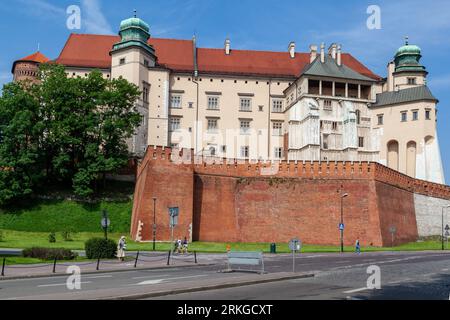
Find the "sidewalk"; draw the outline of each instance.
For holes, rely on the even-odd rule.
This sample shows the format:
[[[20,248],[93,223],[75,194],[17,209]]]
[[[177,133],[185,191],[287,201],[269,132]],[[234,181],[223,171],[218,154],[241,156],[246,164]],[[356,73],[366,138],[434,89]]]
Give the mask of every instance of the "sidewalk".
[[[154,269],[175,267],[200,266],[210,265],[218,262],[222,260],[222,256],[216,255],[209,257],[205,255],[197,255],[197,264],[193,253],[182,255],[171,255],[170,262],[168,266],[168,253],[140,253],[135,268],[136,255],[127,255],[134,260],[122,262],[115,260],[100,260],[99,265],[97,261],[75,262],[70,262],[58,263],[54,266],[52,262],[44,264],[20,265],[5,265],[4,270],[4,276],[0,276],[0,280],[6,280],[22,278],[28,278],[66,275],[67,269],[72,266],[78,266],[83,274],[102,272],[114,272],[145,269]],[[3,259],[0,262],[0,271],[1,271]],[[52,271],[55,266],[55,272]]]

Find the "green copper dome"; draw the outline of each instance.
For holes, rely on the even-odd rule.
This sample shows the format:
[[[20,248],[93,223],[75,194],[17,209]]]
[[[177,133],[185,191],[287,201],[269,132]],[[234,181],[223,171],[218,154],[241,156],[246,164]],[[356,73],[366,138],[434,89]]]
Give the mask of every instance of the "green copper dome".
[[[420,59],[422,58],[420,46],[419,48],[417,45],[412,45],[408,43],[408,38],[407,38],[404,46],[400,47],[397,51],[395,55],[395,67],[396,65],[395,72],[401,72],[403,71],[408,72],[426,72],[425,67],[420,64]]]
[[[156,55],[153,47],[148,44],[148,40],[150,39],[149,26],[146,22],[139,18],[135,16],[122,21],[120,25],[120,29],[119,34],[122,40],[118,43],[114,44],[113,51],[121,50],[126,48],[135,47],[139,47],[147,51],[150,55]]]
[[[136,17],[133,17],[122,21],[120,25],[120,31],[122,31],[128,28],[140,28],[147,32],[148,33],[150,29],[148,24],[141,19]]]

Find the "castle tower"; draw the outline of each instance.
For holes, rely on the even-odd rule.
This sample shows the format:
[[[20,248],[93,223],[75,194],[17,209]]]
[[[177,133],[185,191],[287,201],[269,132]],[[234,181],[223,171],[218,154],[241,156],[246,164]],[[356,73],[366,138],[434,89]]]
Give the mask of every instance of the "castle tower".
[[[399,48],[395,54],[392,77],[393,77],[393,89],[396,90],[406,89],[418,86],[426,85],[426,77],[428,73],[423,65],[421,65],[420,61],[422,57],[420,46],[409,44],[408,36],[407,38],[406,36],[405,45]]]
[[[45,63],[49,61],[48,58],[38,51],[28,56],[21,59],[15,61],[12,68],[13,80],[16,82],[29,80],[33,81],[37,81],[39,66],[41,63]]]
[[[142,94],[137,102],[136,106],[143,118],[142,124],[129,142],[129,150],[140,158],[145,152],[147,146],[148,128],[149,93],[150,89],[149,76],[149,68],[154,67],[157,59],[154,48],[147,42],[150,38],[149,25],[135,15],[134,17],[122,21],[120,25],[120,33],[121,41],[113,45],[112,51],[109,53],[112,57],[111,78],[117,78],[121,77],[125,79],[139,87]]]

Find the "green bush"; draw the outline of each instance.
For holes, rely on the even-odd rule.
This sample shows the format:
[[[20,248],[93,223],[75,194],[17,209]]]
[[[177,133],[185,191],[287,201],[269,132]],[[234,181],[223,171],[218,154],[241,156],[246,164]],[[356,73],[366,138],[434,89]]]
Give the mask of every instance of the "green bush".
[[[115,257],[116,255],[117,248],[116,244],[113,240],[109,239],[97,238],[93,238],[86,241],[85,245],[86,257],[89,259],[110,259]]]
[[[56,236],[55,232],[51,232],[48,237],[50,243],[55,243],[56,241]]]
[[[0,230],[0,242],[3,242],[4,240],[4,235],[3,230]]]
[[[74,252],[68,249],[60,248],[46,248],[35,247],[23,250],[22,255],[25,257],[42,259],[43,260],[54,260],[55,258],[58,260],[72,260],[77,257],[77,253]]]

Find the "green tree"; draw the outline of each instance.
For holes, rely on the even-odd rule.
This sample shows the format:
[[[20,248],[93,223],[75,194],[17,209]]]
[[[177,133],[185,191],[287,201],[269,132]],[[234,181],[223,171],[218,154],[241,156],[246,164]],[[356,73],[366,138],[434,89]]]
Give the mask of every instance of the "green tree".
[[[41,154],[39,148],[39,140],[43,134],[43,128],[42,119],[38,102],[31,93],[29,83],[12,83],[4,86],[3,90],[3,94],[0,100],[0,203],[9,203],[13,200],[22,198],[31,194],[36,186],[41,182],[44,177],[41,171]]]
[[[140,94],[138,87],[121,78],[112,80],[104,79],[100,71],[94,71],[86,77],[68,78],[63,67],[55,65],[42,65],[40,73],[40,82],[34,85],[10,84],[5,86],[0,102],[0,129],[2,142],[0,146],[0,181],[0,204],[19,197],[29,195],[45,183],[62,183],[72,186],[74,192],[79,196],[86,197],[93,195],[98,189],[101,181],[105,179],[106,173],[114,173],[125,165],[130,156],[126,142],[133,134],[140,123],[141,117],[135,107],[135,103]]]

